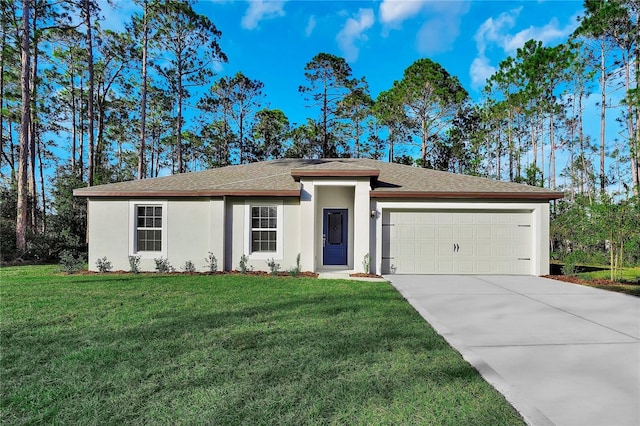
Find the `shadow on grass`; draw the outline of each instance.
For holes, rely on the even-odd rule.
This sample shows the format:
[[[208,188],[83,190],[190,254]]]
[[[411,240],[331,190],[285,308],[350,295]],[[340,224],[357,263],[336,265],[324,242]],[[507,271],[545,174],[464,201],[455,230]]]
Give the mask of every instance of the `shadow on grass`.
[[[139,300],[137,306],[95,305],[94,314],[102,320],[88,321],[80,315],[61,322],[46,320],[13,324],[10,331],[3,326],[2,372],[11,379],[2,387],[2,410],[19,423],[32,421],[117,423],[136,422],[165,423],[177,418],[186,423],[251,424],[349,423],[421,419],[430,424],[461,423],[500,424],[485,417],[497,405],[512,421],[518,418],[480,378],[394,291],[364,291],[358,296],[321,294],[265,299],[258,303],[232,304],[217,303],[209,308],[199,306],[189,309],[171,306],[172,300],[158,308]],[[132,318],[131,322],[121,321],[121,315]],[[158,276],[153,279],[167,280],[172,276]]]

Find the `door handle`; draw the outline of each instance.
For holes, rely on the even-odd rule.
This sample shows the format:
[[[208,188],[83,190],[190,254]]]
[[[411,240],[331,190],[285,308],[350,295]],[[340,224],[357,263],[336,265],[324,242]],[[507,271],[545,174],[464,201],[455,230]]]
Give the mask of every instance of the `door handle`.
[[[327,246],[326,245],[326,234],[323,234],[323,247]]]

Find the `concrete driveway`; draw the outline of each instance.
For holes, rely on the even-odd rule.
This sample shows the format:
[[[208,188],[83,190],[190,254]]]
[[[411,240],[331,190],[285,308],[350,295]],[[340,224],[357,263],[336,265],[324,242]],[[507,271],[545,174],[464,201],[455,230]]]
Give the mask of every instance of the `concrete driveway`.
[[[530,424],[633,426],[640,425],[640,298],[531,276],[428,276],[391,275],[386,277],[432,326],[442,335],[495,387],[516,407]]]

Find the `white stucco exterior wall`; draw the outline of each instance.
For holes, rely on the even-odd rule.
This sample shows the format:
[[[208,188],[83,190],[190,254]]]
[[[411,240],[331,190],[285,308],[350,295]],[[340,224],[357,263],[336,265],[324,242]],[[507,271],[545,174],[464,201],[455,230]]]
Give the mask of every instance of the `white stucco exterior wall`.
[[[93,271],[97,270],[95,263],[98,258],[106,257],[112,264],[114,270],[129,270],[128,254],[129,250],[129,200],[102,200],[90,199],[87,204],[89,245],[88,254],[88,268]]]
[[[205,271],[208,252],[212,252],[217,257],[220,270],[224,260],[224,233],[219,229],[224,221],[224,199],[197,198],[176,200],[154,199],[121,200],[105,199],[90,199],[88,203],[89,257],[89,270],[96,270],[95,260],[106,256],[112,264],[114,270],[130,270],[128,255],[136,255],[140,257],[140,267],[142,271],[155,271],[155,258],[167,258],[169,262],[179,272],[188,260],[193,262],[198,271]],[[151,205],[159,205],[163,207],[162,252],[136,252],[134,245],[135,231],[135,206],[140,204]]]
[[[243,254],[249,257],[248,265],[255,270],[264,271],[270,271],[266,261],[272,258],[280,265],[280,270],[284,271],[295,266],[297,254],[300,253],[300,203],[298,199],[292,198],[277,199],[273,198],[233,198],[227,197],[226,216],[227,224],[226,241],[227,245],[226,249],[225,270],[238,270],[240,259]],[[278,229],[281,238],[280,242],[282,246],[280,253],[254,255],[250,253],[250,227],[249,208],[253,205],[274,205],[281,209],[281,223]]]
[[[316,194],[315,187],[312,181],[306,180],[300,180],[302,185],[300,202],[300,226],[298,233],[300,240],[301,266],[302,271],[316,271],[317,262],[315,248],[316,233],[315,230]]]
[[[187,261],[192,261],[198,271],[206,271],[205,259],[208,252],[212,250],[212,241],[223,240],[223,233],[214,232],[215,225],[211,222],[212,211],[210,199],[169,200],[167,204],[167,257],[170,263],[177,271],[181,271]]]

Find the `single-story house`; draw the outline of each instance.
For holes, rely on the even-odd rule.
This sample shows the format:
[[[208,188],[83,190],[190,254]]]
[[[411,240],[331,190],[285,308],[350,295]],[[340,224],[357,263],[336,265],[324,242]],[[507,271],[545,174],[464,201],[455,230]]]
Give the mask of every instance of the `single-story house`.
[[[247,255],[249,267],[268,271],[267,261],[273,259],[284,270],[294,267],[299,253],[302,271],[328,271],[335,270],[384,274],[500,274],[543,275],[549,273],[549,200],[561,198],[562,193],[531,186],[365,159],[280,159],[196,172],[75,189],[74,196],[88,198],[89,266],[93,269],[97,259],[106,256],[116,269],[129,270],[129,256],[140,256],[142,270],[154,271],[154,258],[166,258],[177,270],[191,260],[199,270],[205,270],[208,252],[215,254],[220,270],[237,270],[242,255]]]

